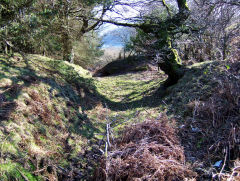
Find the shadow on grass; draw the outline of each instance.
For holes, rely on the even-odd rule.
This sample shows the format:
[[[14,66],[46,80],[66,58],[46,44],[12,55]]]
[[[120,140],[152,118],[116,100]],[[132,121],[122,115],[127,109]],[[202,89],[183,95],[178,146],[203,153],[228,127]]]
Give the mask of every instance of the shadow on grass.
[[[147,107],[152,108],[157,107],[164,104],[170,104],[174,108],[173,112],[175,115],[178,111],[178,109],[183,109],[183,106],[187,104],[189,100],[188,98],[196,99],[202,96],[207,95],[208,90],[208,86],[202,87],[202,85],[206,85],[211,79],[212,75],[210,75],[211,71],[207,69],[214,63],[208,62],[199,67],[193,67],[186,69],[183,77],[179,80],[177,84],[174,85],[167,88],[164,86],[164,82],[158,83],[157,86],[150,87],[145,91],[141,92],[140,94],[134,91],[124,96],[124,99],[120,102],[115,102],[103,96],[104,97],[103,101],[107,104],[111,110],[118,111],[124,111],[130,108],[134,108]],[[144,83],[137,87],[140,87],[145,84],[149,84],[149,82],[142,82]],[[136,100],[137,97],[141,97],[141,99]],[[204,93],[201,92],[200,89],[203,90]],[[217,65],[217,62],[213,64]],[[127,83],[126,85],[127,89],[128,87]],[[166,102],[165,97],[168,101]],[[181,103],[183,105],[178,105]]]
[[[160,87],[150,94],[146,95],[148,91],[146,91],[142,93],[143,97],[141,99],[132,101],[132,99],[136,98],[134,96],[135,92],[133,92],[128,95],[120,102],[115,102],[105,98],[104,102],[106,103],[111,110],[116,111],[125,111],[129,109],[132,109],[146,107],[152,108],[157,107],[162,104],[163,104],[162,99],[163,97],[167,95],[167,92],[165,88],[161,87]],[[129,98],[130,97],[132,98]]]
[[[10,79],[12,84],[0,87],[1,95],[5,96],[6,98],[3,103],[10,102],[5,107],[1,106],[0,108],[5,116],[0,120],[7,120],[10,114],[15,111],[16,107],[15,103],[24,88],[32,86],[38,86],[39,83],[42,82],[50,87],[48,91],[50,98],[59,97],[63,98],[67,105],[68,109],[74,110],[74,116],[68,119],[72,126],[70,126],[71,131],[84,137],[91,139],[96,132],[100,132],[96,126],[91,121],[85,111],[93,109],[100,103],[103,105],[107,105],[112,111],[124,111],[131,109],[145,107],[157,107],[162,104],[162,98],[166,95],[167,91],[162,87],[158,88],[157,86],[151,87],[143,92],[136,91],[129,94],[120,102],[114,102],[98,92],[93,79],[82,77],[75,71],[73,67],[60,67],[52,66],[51,70],[44,68],[44,75],[40,74],[41,70],[35,70],[38,62],[37,61],[33,64],[27,60],[23,62],[12,62],[3,57],[0,60],[0,65],[1,69],[0,74],[0,81],[4,78]],[[142,98],[138,100],[134,100],[139,94]],[[140,85],[147,84],[150,82],[144,82]],[[54,89],[58,94],[53,94]],[[22,66],[16,65],[20,63]],[[128,84],[123,85],[128,87]],[[11,102],[12,106],[9,106]],[[4,110],[6,107],[8,110]],[[41,69],[41,66],[38,67]],[[79,110],[80,107],[81,113]]]
[[[67,102],[66,104],[69,109],[73,110],[74,116],[71,115],[68,121],[73,124],[69,128],[73,132],[89,139],[93,138],[93,133],[99,131],[91,122],[87,115],[85,114],[85,110],[92,109],[98,103],[93,101],[95,95],[89,98],[91,91],[85,84],[89,85],[92,84],[90,87],[94,84],[89,80],[87,80],[79,76],[71,86],[70,81],[71,83],[70,77],[65,77],[68,75],[62,75],[57,71],[50,72],[52,71],[47,72],[47,69],[43,70],[46,75],[42,75],[37,71],[33,67],[30,62],[26,60],[19,62],[11,62],[6,56],[0,56],[0,84],[0,92],[1,90],[0,98],[0,122],[9,119],[11,114],[16,111],[17,106],[16,102],[19,97],[24,89],[31,86],[38,86],[42,82],[50,87],[49,91],[48,89],[50,99],[55,97],[57,98],[61,97]],[[54,89],[59,94],[53,95],[52,93]],[[63,76],[63,79],[59,80],[58,76]],[[8,83],[4,85],[4,81],[7,79]],[[81,107],[82,113],[79,112],[79,107]],[[72,69],[67,71],[73,71],[73,67]],[[81,96],[81,94],[85,94],[85,96]],[[54,76],[53,72],[56,74]],[[76,86],[77,88],[73,87]]]
[[[70,136],[64,140],[58,141],[64,149],[64,154],[71,152],[71,147],[68,142],[68,139],[71,139],[71,133],[73,133],[89,140],[93,139],[95,133],[100,133],[99,127],[104,125],[95,125],[85,112],[88,110],[94,109],[99,103],[106,104],[108,108],[114,111],[123,111],[125,110],[143,107],[156,107],[163,103],[161,101],[162,98],[161,90],[157,90],[157,86],[148,89],[144,92],[135,91],[126,96],[124,100],[120,102],[115,102],[100,94],[95,86],[94,79],[82,77],[75,71],[73,67],[66,66],[58,62],[60,66],[53,66],[48,70],[40,66],[42,65],[37,61],[32,62],[27,60],[18,62],[17,61],[13,62],[9,61],[7,57],[0,56],[0,96],[2,96],[2,100],[0,102],[0,125],[4,126],[3,121],[11,121],[11,115],[17,111],[17,101],[26,90],[25,88],[36,87],[43,83],[46,89],[43,95],[39,95],[36,100],[33,99],[34,95],[29,95],[33,102],[36,102],[45,103],[43,99],[45,94],[50,94],[47,96],[53,104],[54,99],[58,99],[57,103],[62,100],[66,106],[60,110],[64,117],[58,119],[66,120],[67,130],[61,130],[62,129],[60,124],[55,124],[49,125],[39,116],[41,113],[34,112],[29,113],[39,115],[38,120],[41,124],[45,124],[43,128],[53,126],[54,130],[60,131],[60,129],[64,135],[67,132]],[[49,110],[45,113],[53,114],[53,118],[58,112]],[[136,97],[136,93],[142,97],[140,100],[134,100]],[[142,86],[150,82],[144,82],[139,85]],[[125,87],[131,89],[128,84],[124,84]],[[44,108],[48,109],[47,105],[43,105]],[[21,149],[20,146],[15,149]],[[8,83],[4,83],[7,79]],[[41,94],[39,90],[37,94]],[[37,143],[37,139],[33,140]],[[165,92],[163,89],[162,93]],[[35,110],[39,111],[40,109]]]

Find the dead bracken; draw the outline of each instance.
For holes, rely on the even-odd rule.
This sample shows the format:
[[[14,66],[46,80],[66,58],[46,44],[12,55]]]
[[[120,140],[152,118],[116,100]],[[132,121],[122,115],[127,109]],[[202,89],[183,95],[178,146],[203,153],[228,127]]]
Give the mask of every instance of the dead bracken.
[[[160,121],[156,120],[149,120],[129,126],[122,131],[122,136],[117,141],[112,151],[108,155],[107,159],[103,159],[100,166],[95,173],[94,180],[114,180],[160,180],[164,181],[169,180],[182,180],[188,178],[193,178],[197,175],[184,164],[185,162],[184,152],[175,133],[175,129],[168,125],[169,120],[164,116]]]

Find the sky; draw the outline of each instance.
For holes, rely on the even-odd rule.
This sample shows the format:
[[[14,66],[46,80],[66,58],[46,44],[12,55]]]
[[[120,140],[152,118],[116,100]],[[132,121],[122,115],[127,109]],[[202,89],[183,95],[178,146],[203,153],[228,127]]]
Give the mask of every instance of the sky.
[[[105,19],[117,19],[117,21],[124,22],[124,20],[120,20],[126,18],[130,18],[138,16],[140,10],[146,8],[141,4],[137,5],[136,3],[136,5],[132,7],[126,6],[119,6],[121,5],[115,6],[114,11],[116,12],[110,11],[112,12],[107,12],[104,18]],[[112,35],[109,33],[122,27],[110,24],[105,24],[101,27],[100,32],[100,36],[103,36],[104,44],[103,48],[104,47],[108,47],[111,46],[122,47],[123,45],[123,44],[119,38],[115,35]],[[148,1],[146,0],[122,0],[123,3],[124,1],[127,3],[132,2],[130,3],[139,2],[145,3]],[[166,0],[166,3],[169,4],[175,5],[176,2],[173,0]]]
[[[120,28],[122,27],[111,24],[104,24],[101,28],[100,33],[99,31],[100,36],[101,36],[105,37],[103,39],[104,44],[103,47],[123,47],[124,45],[121,41],[121,39],[115,35],[109,33]],[[137,16],[139,13],[135,8],[125,7],[120,6],[116,6],[115,9],[116,12],[107,12],[105,19],[114,19],[129,18]],[[131,1],[134,2],[134,0]],[[128,2],[127,0],[126,2]],[[119,13],[116,13],[117,12]],[[122,15],[119,15],[120,14]]]

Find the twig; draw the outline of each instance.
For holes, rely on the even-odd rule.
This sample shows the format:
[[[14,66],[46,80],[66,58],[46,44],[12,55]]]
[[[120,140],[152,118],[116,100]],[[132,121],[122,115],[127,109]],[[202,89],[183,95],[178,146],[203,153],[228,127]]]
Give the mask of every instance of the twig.
[[[111,146],[109,135],[109,132],[110,124],[107,124],[106,130],[107,136],[107,142],[109,146],[110,148]]]
[[[200,103],[199,100],[200,99],[194,101],[195,106],[194,104],[193,117],[193,121],[195,121],[195,120],[197,109],[198,108]]]
[[[44,171],[47,167],[45,165],[45,167],[39,170],[37,170],[33,172],[34,174]]]
[[[144,112],[145,111],[150,115],[151,114],[148,110],[144,108]]]
[[[54,164],[54,167],[59,169],[66,173],[69,172],[67,170],[60,166],[55,166]]]
[[[224,161],[224,163],[221,170],[219,174],[221,176],[222,173],[226,165],[226,163],[228,152],[228,148],[226,146],[226,151]]]
[[[108,154],[108,150],[107,152],[108,148],[108,144],[109,143],[105,142],[105,156],[107,160]]]
[[[238,167],[236,167],[234,168],[230,177],[228,180],[228,181],[232,181],[232,180],[234,176],[235,170],[239,169],[240,167],[239,165]]]
[[[107,122],[106,129],[107,143],[110,148],[111,146],[109,135],[109,131],[111,122],[110,121],[108,115],[106,117],[108,124]],[[106,103],[105,102],[105,106],[108,110],[108,107]]]
[[[167,106],[168,106],[166,102],[163,100],[161,101]]]
[[[25,181],[29,181],[27,177],[17,168],[17,170],[21,175]]]

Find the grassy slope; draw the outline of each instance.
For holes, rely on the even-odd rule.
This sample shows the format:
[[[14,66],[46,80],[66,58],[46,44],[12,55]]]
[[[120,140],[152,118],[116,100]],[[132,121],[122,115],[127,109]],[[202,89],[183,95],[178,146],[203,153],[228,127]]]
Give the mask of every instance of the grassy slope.
[[[77,167],[80,171],[82,159],[78,155],[84,152],[88,139],[92,137],[94,131],[99,131],[84,112],[84,111],[92,108],[96,103],[94,91],[95,88],[90,74],[85,70],[80,67],[71,65],[65,62],[52,60],[48,58],[36,55],[28,55],[29,61],[10,59],[0,55],[0,95],[2,99],[0,102],[0,138],[1,142],[0,151],[0,180],[22,180],[26,177],[30,180],[37,180],[45,177],[52,178],[60,167],[68,169],[68,165],[80,162]]]
[[[105,131],[105,123],[111,120],[116,119],[120,122],[127,119],[131,122],[137,111],[142,112],[133,120],[143,120],[152,111],[151,117],[157,117],[157,112],[150,110],[153,108],[152,103],[155,98],[152,94],[158,87],[161,82],[154,74],[152,79],[146,79],[145,74],[131,74],[115,77],[109,77],[105,78],[100,81],[92,79],[91,75],[85,70],[78,66],[74,66],[66,62],[59,61],[36,55],[30,55],[27,57],[28,61],[22,59],[19,61],[15,58],[10,59],[2,55],[0,57],[0,96],[3,100],[0,103],[0,138],[2,143],[0,149],[0,175],[2,180],[10,180],[14,178],[21,180],[26,177],[30,180],[39,180],[53,177],[64,168],[68,173],[71,164],[76,175],[88,175],[94,166],[94,162],[89,161],[87,153],[92,150],[92,146],[102,137],[100,133]]]
[[[2,180],[8,180],[15,177],[22,181],[25,176],[30,180],[40,180],[45,177],[50,178],[56,176],[56,172],[61,173],[64,177],[64,171],[73,171],[75,177],[89,173],[94,166],[94,160],[89,152],[91,152],[105,130],[106,122],[116,121],[116,123],[129,120],[126,124],[152,118],[158,119],[159,115],[164,111],[182,121],[187,116],[192,116],[192,110],[188,110],[188,104],[197,99],[206,99],[211,94],[212,86],[216,82],[211,79],[212,75],[223,71],[224,67],[219,67],[212,63],[206,63],[193,66],[192,68],[177,85],[172,87],[167,90],[167,96],[163,99],[158,89],[164,79],[161,75],[157,73],[149,75],[139,73],[108,77],[96,79],[92,79],[90,74],[80,67],[64,62],[52,60],[45,57],[34,55],[29,55],[30,62],[20,61],[14,59],[8,60],[5,56],[0,56],[0,96],[5,99],[0,106],[0,139],[2,143],[0,149],[0,175]],[[121,125],[115,128],[117,130],[124,125]]]

